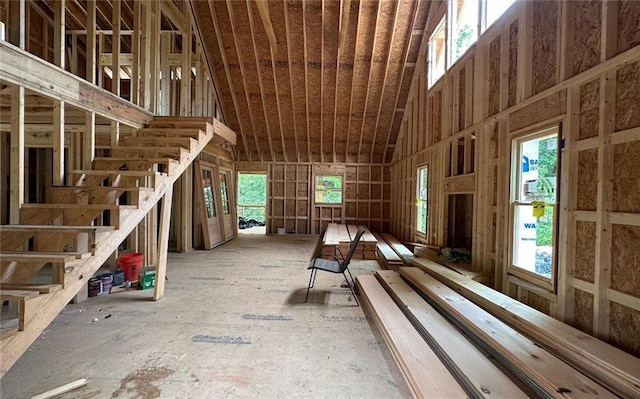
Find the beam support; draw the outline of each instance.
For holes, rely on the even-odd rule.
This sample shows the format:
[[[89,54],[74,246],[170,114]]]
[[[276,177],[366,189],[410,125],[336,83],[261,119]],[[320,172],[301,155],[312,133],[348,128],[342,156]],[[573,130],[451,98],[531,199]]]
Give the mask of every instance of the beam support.
[[[158,239],[158,263],[156,271],[156,281],[153,299],[155,301],[160,300],[164,295],[165,279],[166,275],[168,246],[171,215],[171,208],[173,192],[173,185],[168,187],[162,200],[161,205],[160,231]]]
[[[25,102],[24,100],[25,90],[23,86],[16,86],[12,88],[11,105],[11,133],[10,156],[11,167],[10,176],[10,210],[9,215],[11,224],[20,224],[20,209],[24,201],[24,193],[25,183],[24,179],[25,171],[25,149],[24,142],[25,138],[24,125],[24,116]]]

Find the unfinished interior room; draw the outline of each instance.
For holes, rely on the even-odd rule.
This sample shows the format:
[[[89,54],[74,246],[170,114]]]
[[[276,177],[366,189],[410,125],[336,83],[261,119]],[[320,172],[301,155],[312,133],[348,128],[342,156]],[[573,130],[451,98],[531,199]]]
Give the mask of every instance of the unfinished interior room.
[[[0,0],[0,398],[640,398],[640,0]]]

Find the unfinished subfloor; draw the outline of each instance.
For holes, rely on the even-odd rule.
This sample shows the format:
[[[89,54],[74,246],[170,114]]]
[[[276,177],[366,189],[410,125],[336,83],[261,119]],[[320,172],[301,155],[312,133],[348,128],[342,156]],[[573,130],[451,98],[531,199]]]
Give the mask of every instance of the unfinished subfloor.
[[[342,275],[319,272],[308,302],[304,301],[309,274],[306,268],[318,236],[277,236],[241,235],[235,239],[213,250],[169,255],[165,297],[157,302],[151,302],[152,290],[134,290],[91,298],[80,304],[67,306],[0,382],[0,398],[26,398],[86,376],[89,385],[62,396],[68,398],[403,398],[411,397],[384,343],[371,321],[355,303],[347,288],[341,288]],[[351,269],[354,274],[371,273],[379,268],[376,261],[352,261]]]

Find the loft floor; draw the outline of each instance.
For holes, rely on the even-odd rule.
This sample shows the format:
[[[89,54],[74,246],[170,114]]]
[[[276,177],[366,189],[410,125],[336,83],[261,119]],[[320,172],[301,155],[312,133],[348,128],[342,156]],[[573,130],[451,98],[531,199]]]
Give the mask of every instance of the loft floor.
[[[309,275],[306,266],[317,240],[316,236],[283,236],[239,235],[237,238],[211,251],[197,251],[186,254],[169,253],[165,298],[158,302],[151,302],[152,291],[130,291],[90,298],[82,303],[66,307],[0,382],[0,396],[4,398],[28,397],[84,377],[90,379],[87,386],[62,396],[62,398],[303,398],[406,398],[410,395],[392,360],[382,339],[350,296],[347,288],[341,288],[342,276],[320,272],[307,304],[303,302]],[[376,261],[353,261],[351,268],[353,275],[371,273],[379,268]]]

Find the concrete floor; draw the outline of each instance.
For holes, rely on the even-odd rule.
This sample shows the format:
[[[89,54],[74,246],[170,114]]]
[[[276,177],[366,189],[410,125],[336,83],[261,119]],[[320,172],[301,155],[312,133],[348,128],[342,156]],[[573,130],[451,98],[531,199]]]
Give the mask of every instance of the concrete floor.
[[[157,302],[149,301],[153,291],[134,290],[91,298],[80,304],[67,306],[0,382],[0,398],[28,397],[84,377],[89,379],[88,385],[65,395],[61,398],[409,398],[408,390],[375,327],[353,300],[347,288],[339,287],[343,280],[340,275],[320,272],[307,304],[303,302],[309,275],[306,267],[318,237],[312,236],[243,235],[211,251],[197,251],[186,254],[170,253],[165,298]],[[350,269],[355,274],[371,273],[379,267],[375,261],[354,261]]]

